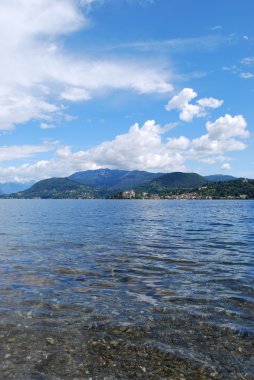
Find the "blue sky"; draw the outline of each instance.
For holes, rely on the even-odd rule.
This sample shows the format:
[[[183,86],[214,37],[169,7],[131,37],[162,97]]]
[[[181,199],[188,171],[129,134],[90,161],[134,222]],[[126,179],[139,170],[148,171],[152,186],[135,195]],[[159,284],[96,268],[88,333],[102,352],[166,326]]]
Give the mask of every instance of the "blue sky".
[[[222,173],[253,178],[254,160],[253,122],[254,72],[254,29],[253,24],[254,4],[252,0],[225,0],[219,1],[179,0],[5,0],[0,3],[0,47],[1,51],[0,78],[0,182],[23,182],[57,176],[67,176],[76,171],[106,167],[114,169],[134,169],[165,172],[182,171],[204,174]]]

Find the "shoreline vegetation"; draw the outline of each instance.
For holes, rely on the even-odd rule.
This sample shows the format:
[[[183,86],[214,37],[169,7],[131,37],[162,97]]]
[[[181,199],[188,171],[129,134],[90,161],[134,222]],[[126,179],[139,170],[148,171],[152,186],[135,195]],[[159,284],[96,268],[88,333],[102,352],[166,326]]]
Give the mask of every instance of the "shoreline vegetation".
[[[218,175],[204,177],[194,173],[184,173],[178,172],[162,174],[163,173],[153,173],[138,171],[130,171],[103,169],[75,173],[69,177],[63,178],[51,178],[39,181],[34,184],[26,190],[14,193],[1,195],[0,199],[137,199],[135,200],[143,199],[188,200],[243,200],[254,199],[254,179],[238,178],[228,176]]]

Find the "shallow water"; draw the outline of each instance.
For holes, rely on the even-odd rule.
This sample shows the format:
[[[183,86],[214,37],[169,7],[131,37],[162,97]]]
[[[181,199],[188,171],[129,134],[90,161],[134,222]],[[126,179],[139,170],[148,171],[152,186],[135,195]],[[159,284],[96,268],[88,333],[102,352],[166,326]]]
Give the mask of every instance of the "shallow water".
[[[1,223],[0,228],[0,342],[0,379],[181,379],[254,379],[254,201],[148,201],[74,200],[0,200]]]

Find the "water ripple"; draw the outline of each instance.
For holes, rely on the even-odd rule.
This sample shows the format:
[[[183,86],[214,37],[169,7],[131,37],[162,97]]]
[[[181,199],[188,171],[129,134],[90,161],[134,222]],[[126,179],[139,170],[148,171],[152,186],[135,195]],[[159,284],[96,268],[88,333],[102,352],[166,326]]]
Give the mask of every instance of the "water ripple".
[[[199,201],[195,202],[159,201],[79,201],[1,200],[0,205],[1,220],[0,235],[0,246],[1,320],[0,324],[1,358],[0,370],[4,378],[35,379],[89,379],[169,378],[174,379],[253,379],[254,367],[252,360],[254,343],[254,242],[253,221],[254,201]]]

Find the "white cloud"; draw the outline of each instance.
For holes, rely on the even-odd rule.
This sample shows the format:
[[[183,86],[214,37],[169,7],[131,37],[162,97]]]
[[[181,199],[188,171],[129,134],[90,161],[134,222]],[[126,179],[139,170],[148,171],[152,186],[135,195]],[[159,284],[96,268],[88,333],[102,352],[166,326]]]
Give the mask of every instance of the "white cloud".
[[[226,114],[225,116],[217,119],[214,123],[210,122],[206,122],[206,128],[208,133],[198,138],[192,140],[192,146],[190,150],[190,155],[194,158],[199,159],[209,156],[216,156],[224,154],[226,152],[242,150],[246,148],[246,144],[239,140],[238,138],[246,138],[249,136],[249,132],[247,130],[247,123],[242,115],[233,116]]]
[[[175,96],[170,100],[166,106],[166,110],[170,111],[176,109],[180,111],[180,119],[186,122],[192,121],[194,117],[202,117],[206,115],[206,108],[218,108],[223,104],[223,100],[219,100],[214,98],[203,98],[198,100],[196,105],[189,102],[197,97],[197,93],[193,89],[189,88],[184,88],[179,94]]]
[[[0,146],[0,161],[6,161],[25,158],[32,157],[37,154],[42,153],[48,152],[55,149],[57,142],[53,141],[54,142],[45,141],[43,144],[39,145],[20,145],[4,146]]]
[[[246,148],[246,144],[236,139],[222,140],[211,139],[208,134],[200,137],[192,141],[192,148],[190,151],[191,156],[196,159],[206,157],[210,155],[214,156],[224,154],[224,152],[243,150]]]
[[[70,147],[65,146],[56,150],[55,155],[52,159],[40,161],[31,165],[30,164],[22,165],[18,167],[0,168],[0,182],[10,181],[13,180],[22,182],[32,180],[37,180],[54,176],[66,176],[71,174],[76,171],[90,169],[96,169],[102,167],[128,169],[135,169],[155,171],[161,171],[186,170],[184,163],[185,159],[181,152],[181,146],[185,149],[188,143],[186,138],[182,137],[164,143],[162,139],[162,134],[165,133],[165,129],[156,124],[153,120],[149,120],[140,128],[138,124],[134,124],[127,133],[116,136],[114,140],[110,141],[106,141],[88,150],[72,152]]]
[[[0,6],[0,49],[1,53],[0,68],[0,129],[11,129],[14,125],[27,122],[34,119],[46,121],[59,117],[59,112],[64,117],[60,99],[67,101],[83,101],[109,90],[116,89],[132,90],[141,93],[169,92],[173,87],[169,82],[169,72],[159,65],[141,61],[100,58],[75,56],[64,50],[62,43],[58,43],[58,38],[78,30],[89,25],[89,21],[82,11],[81,1],[75,0],[7,0],[3,0]],[[82,1],[85,10],[94,1]]]
[[[19,92],[14,89],[0,88],[0,130],[11,130],[15,124],[25,123],[32,119],[43,120],[50,120],[57,114],[61,111],[62,107],[48,102],[44,100],[27,94],[23,92]]]
[[[102,143],[96,147],[89,150],[80,155],[87,159],[88,157],[101,166],[107,166],[113,168],[118,168],[127,169],[134,168],[142,170],[158,170],[159,168],[164,171],[168,171],[173,170],[173,168],[183,169],[183,165],[184,159],[180,152],[176,152],[172,149],[168,149],[167,144],[163,143],[161,136],[164,130],[152,120],[148,120],[141,128],[138,124],[134,124],[130,129],[128,133],[117,136],[114,140]]]
[[[201,113],[201,109],[202,108],[197,105],[193,105],[188,103],[193,99],[197,97],[197,94],[193,89],[189,88],[184,88],[179,94],[175,96],[170,100],[166,106],[166,111],[170,111],[174,109],[180,110],[180,119],[187,122],[192,120],[194,116],[201,116],[200,111]]]
[[[204,108],[216,108],[220,107],[223,103],[223,100],[219,100],[214,98],[209,97],[211,98],[204,98],[197,101],[198,104]]]
[[[224,140],[228,139],[232,137],[248,137],[249,133],[247,130],[247,125],[246,121],[242,115],[233,116],[226,114],[225,116],[217,119],[214,123],[210,122],[206,122],[206,127],[210,138],[213,139]]]
[[[244,79],[249,79],[254,77],[254,74],[249,72],[244,72],[240,74],[240,77]]]
[[[231,169],[231,167],[230,163],[224,163],[221,167],[222,170],[226,170],[226,171]]]
[[[42,160],[32,164],[26,164],[16,167],[0,168],[0,182],[13,181],[18,181],[23,182],[57,176],[66,176],[78,171],[107,167],[113,169],[122,169],[131,170],[138,169],[142,170],[167,172],[174,171],[185,171],[189,169],[185,166],[189,159],[211,164],[218,162],[228,161],[230,158],[223,156],[227,152],[241,150],[246,148],[246,144],[239,139],[248,137],[247,125],[245,119],[240,115],[234,116],[226,115],[223,117],[219,118],[213,122],[206,122],[207,134],[203,135],[198,138],[191,140],[184,136],[164,138],[165,134],[170,132],[168,126],[162,127],[152,120],[146,121],[142,127],[135,123],[125,134],[117,135],[113,140],[104,142],[90,149],[73,152],[70,147],[66,146],[60,147],[56,146],[54,157],[48,160]],[[33,154],[33,150],[28,149],[26,154]],[[21,147],[20,152],[21,157],[23,151]],[[18,151],[14,157],[18,157]]]
[[[28,0],[4,0],[1,2],[0,25],[0,34],[8,32],[8,38],[1,42],[12,47],[14,44],[18,47],[21,41],[24,41],[39,35],[48,35],[50,36],[58,34],[69,33],[74,31],[88,23],[85,17],[80,11],[75,0],[38,0],[34,1]]]
[[[222,155],[223,156],[215,156],[199,159],[199,161],[207,164],[211,165],[215,164],[219,162],[224,162],[228,160],[229,158]]]
[[[41,129],[52,129],[56,128],[56,125],[53,124],[41,123],[40,126]]]
[[[187,137],[183,136],[178,137],[180,138],[169,138],[167,144],[166,144],[168,149],[174,151],[182,151],[187,149],[190,145],[190,141]]]
[[[89,100],[91,97],[87,90],[85,90],[81,88],[72,87],[74,88],[69,88],[63,91],[60,95],[61,98],[67,100],[75,102],[78,101]]]
[[[253,65],[254,63],[254,58],[252,55],[251,57],[247,57],[242,59],[241,62],[243,64],[249,65]]]

